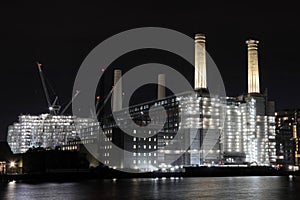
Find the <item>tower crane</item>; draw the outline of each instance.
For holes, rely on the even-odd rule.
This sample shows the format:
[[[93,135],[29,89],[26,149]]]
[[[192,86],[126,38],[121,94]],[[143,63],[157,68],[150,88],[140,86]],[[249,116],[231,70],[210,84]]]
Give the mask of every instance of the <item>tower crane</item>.
[[[53,102],[51,102],[51,101],[47,87],[45,80],[45,78],[42,69],[42,64],[38,62],[36,62],[39,72],[40,77],[41,79],[42,85],[46,99],[48,107],[50,114],[55,115],[63,115],[72,103],[79,93],[79,91],[76,91],[76,92],[72,98],[66,105],[60,113],[61,107],[58,103],[58,96],[56,95]]]

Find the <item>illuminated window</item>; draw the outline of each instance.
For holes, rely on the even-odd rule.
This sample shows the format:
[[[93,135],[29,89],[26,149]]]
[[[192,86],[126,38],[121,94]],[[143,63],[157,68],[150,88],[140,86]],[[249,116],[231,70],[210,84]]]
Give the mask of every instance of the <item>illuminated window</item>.
[[[136,145],[133,145],[133,149],[136,149]]]

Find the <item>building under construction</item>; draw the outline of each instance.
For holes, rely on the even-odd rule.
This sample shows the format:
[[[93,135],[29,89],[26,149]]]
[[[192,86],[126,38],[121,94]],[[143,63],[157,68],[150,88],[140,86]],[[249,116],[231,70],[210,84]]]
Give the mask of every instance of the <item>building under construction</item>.
[[[77,118],[79,117],[64,114],[73,101],[79,93],[78,90],[69,103],[63,108],[58,104],[58,97],[56,95],[52,103],[48,90],[42,68],[42,64],[38,63],[37,64],[43,88],[47,102],[49,113],[37,115],[20,115],[18,120],[19,121],[8,127],[7,141],[13,153],[25,153],[28,149],[40,147],[48,149],[53,149],[61,147],[65,150],[77,150],[78,146],[76,145],[70,145],[73,141],[77,141],[81,140],[81,143],[96,143],[99,130],[99,122],[91,118]]]
[[[112,95],[113,100],[112,111],[116,118],[111,114],[104,114],[99,117],[99,122],[92,119],[81,119],[71,116],[59,115],[55,100],[51,103],[42,77],[42,81],[47,99],[50,114],[37,116],[23,115],[19,117],[19,122],[9,127],[8,136],[8,142],[14,153],[21,153],[34,146],[39,146],[47,148],[54,148],[61,145],[67,150],[77,150],[71,148],[76,148],[69,145],[70,141],[80,138],[82,143],[98,144],[96,157],[104,164],[119,169],[137,169],[141,171],[151,171],[168,167],[234,164],[246,164],[269,165],[276,162],[274,102],[268,102],[267,95],[260,92],[258,63],[258,40],[247,40],[248,58],[248,93],[237,97],[223,97],[209,93],[207,86],[205,38],[204,34],[196,34],[195,39],[195,76],[194,91],[167,96],[164,85],[168,77],[163,74],[158,74],[158,89],[157,100],[147,102],[127,108],[122,108],[122,70],[114,70],[114,86],[119,81],[118,87],[114,87]],[[116,159],[113,155],[115,145],[125,151]],[[157,132],[156,126],[146,126],[151,123],[158,124],[164,121],[163,128]],[[135,124],[144,128],[141,134],[129,121],[133,120]],[[121,125],[127,129],[126,133],[118,127]],[[176,137],[179,131],[183,133],[183,137]],[[149,112],[150,108],[155,113],[150,117]],[[104,134],[104,139],[100,139],[99,134]],[[166,113],[165,119],[161,119],[164,113]],[[173,145],[177,149],[168,149]]]
[[[144,171],[150,171],[172,166],[193,166],[223,164],[243,164],[270,165],[276,162],[274,102],[269,102],[266,94],[260,93],[258,62],[258,40],[247,40],[248,58],[248,93],[237,97],[222,97],[209,93],[207,86],[206,69],[205,38],[204,34],[196,34],[195,39],[195,81],[194,88],[195,92],[179,94],[166,97],[164,86],[166,75],[158,75],[158,89],[157,100],[126,108],[122,108],[122,84],[118,84],[118,88],[114,88],[113,97],[113,111],[116,118],[111,115],[101,116],[102,128],[107,139],[100,141],[100,156],[104,163],[115,168],[136,169]],[[161,123],[162,110],[157,109],[157,113],[149,118],[149,109],[155,110],[162,105],[167,115],[163,129],[157,132],[156,127],[146,126],[151,123]],[[119,159],[112,158],[114,150],[111,142],[125,150],[123,155],[119,155]],[[140,134],[128,121],[132,119],[138,126],[148,127]],[[118,82],[121,77],[121,70],[115,70],[114,83]],[[184,137],[175,139],[180,129],[184,132]],[[120,124],[127,129],[131,134],[127,134],[119,128]],[[177,145],[176,150],[168,149],[168,145]],[[190,144],[189,148],[185,150],[185,144]],[[145,136],[146,131],[152,136]]]

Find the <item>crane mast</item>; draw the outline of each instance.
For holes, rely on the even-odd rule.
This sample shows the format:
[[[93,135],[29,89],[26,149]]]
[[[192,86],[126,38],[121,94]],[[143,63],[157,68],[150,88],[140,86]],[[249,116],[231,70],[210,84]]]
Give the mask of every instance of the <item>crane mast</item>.
[[[57,115],[60,108],[61,107],[57,105],[57,103],[58,97],[56,96],[54,101],[53,102],[52,104],[51,102],[48,90],[46,84],[42,69],[42,64],[38,62],[36,62],[39,72],[40,77],[41,79],[42,85],[46,99],[48,108],[51,115],[52,114]]]

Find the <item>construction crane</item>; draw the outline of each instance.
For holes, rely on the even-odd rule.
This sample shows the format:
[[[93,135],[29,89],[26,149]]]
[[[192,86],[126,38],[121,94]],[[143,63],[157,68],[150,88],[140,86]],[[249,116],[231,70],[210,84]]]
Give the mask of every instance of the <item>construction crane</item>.
[[[79,93],[79,91],[76,91],[75,95],[72,98],[66,105],[60,113],[61,107],[58,103],[58,97],[56,94],[54,100],[51,104],[51,101],[47,87],[45,80],[45,78],[42,69],[42,64],[38,62],[36,62],[37,66],[38,66],[39,74],[41,79],[42,85],[45,95],[48,107],[50,114],[55,115],[63,115],[72,103]]]
[[[65,112],[70,106],[74,100],[80,92],[78,89],[72,98],[69,102],[64,108],[60,114],[63,115]]]

